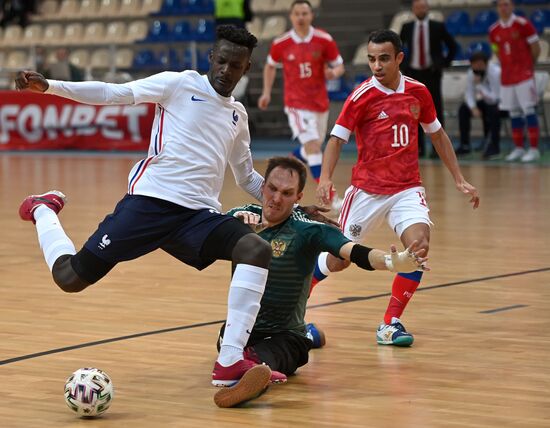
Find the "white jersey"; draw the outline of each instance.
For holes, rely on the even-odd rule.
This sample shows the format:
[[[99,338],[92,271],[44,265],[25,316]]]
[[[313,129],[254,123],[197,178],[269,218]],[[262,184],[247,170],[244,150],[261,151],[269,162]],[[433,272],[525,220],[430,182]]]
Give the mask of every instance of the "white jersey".
[[[253,170],[247,112],[243,105],[232,97],[225,97],[218,94],[210,84],[207,77],[192,71],[178,72],[164,72],[139,80],[120,85],[105,84],[100,82],[84,82],[74,83],[49,80],[50,88],[47,92],[94,104],[112,104],[127,103],[129,99],[135,103],[157,103],[147,158],[140,161],[133,167],[129,175],[128,194],[149,196],[169,201],[191,209],[211,208],[221,212],[219,197],[222,188],[226,167],[229,162],[238,184],[245,188],[260,175]],[[259,193],[256,188],[250,193],[257,197]]]

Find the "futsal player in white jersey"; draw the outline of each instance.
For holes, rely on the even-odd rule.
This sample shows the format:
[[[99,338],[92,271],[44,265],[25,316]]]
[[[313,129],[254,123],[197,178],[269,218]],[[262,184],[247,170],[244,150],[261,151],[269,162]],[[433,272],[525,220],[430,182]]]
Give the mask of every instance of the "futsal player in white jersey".
[[[244,107],[231,96],[234,87],[250,67],[250,56],[258,40],[246,30],[230,26],[219,26],[217,30],[217,38],[210,56],[210,68],[205,76],[191,70],[180,72],[165,72],[125,84],[111,84],[100,82],[65,82],[45,79],[41,74],[31,71],[20,71],[15,79],[17,88],[56,95],[85,103],[98,105],[156,103],[156,110],[147,157],[136,164],[130,172],[127,193],[78,252],[60,224],[57,215],[64,205],[65,196],[57,191],[26,197],[20,208],[20,217],[36,224],[39,242],[56,284],[65,292],[79,292],[101,279],[119,262],[134,259],[160,248],[187,264],[200,270],[219,259],[232,261],[236,266],[230,286],[228,301],[227,325],[221,350],[212,374],[212,383],[218,386],[235,386],[219,390],[214,399],[219,407],[229,407],[256,396],[264,390],[268,383],[286,381],[286,376],[243,358],[243,350],[255,321],[264,290],[271,258],[271,246],[236,218],[221,214],[219,198],[225,170],[229,163],[239,187],[261,200],[262,176],[253,169],[247,113]]]

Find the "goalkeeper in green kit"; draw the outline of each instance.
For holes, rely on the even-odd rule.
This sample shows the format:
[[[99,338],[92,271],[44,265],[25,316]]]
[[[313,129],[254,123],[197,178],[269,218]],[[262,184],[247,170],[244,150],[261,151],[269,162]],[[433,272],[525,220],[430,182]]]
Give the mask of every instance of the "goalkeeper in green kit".
[[[322,333],[309,323],[307,329],[304,319],[312,275],[319,252],[327,251],[336,256],[350,261],[367,270],[388,270],[394,272],[411,272],[417,270],[429,270],[422,250],[418,250],[416,241],[404,251],[399,253],[393,244],[389,253],[352,242],[343,235],[339,229],[331,225],[311,220],[300,209],[293,209],[302,197],[307,174],[304,164],[294,158],[277,157],[269,159],[262,191],[263,199],[262,206],[252,204],[230,210],[227,214],[240,218],[245,223],[256,229],[260,236],[271,244],[272,258],[266,287],[261,303],[261,307],[244,352],[245,359],[267,364],[271,369],[289,375],[294,373],[297,368],[307,363],[309,350],[322,344],[324,340]],[[224,325],[221,329],[218,344],[218,348],[223,340]]]

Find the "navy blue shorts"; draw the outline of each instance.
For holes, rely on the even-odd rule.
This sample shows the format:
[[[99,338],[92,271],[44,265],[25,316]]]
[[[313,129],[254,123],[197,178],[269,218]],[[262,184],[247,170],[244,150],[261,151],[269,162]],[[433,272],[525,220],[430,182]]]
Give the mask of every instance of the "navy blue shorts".
[[[222,214],[210,209],[195,210],[186,208],[168,201],[146,196],[134,195],[126,195],[117,205],[113,213],[106,216],[84,246],[89,251],[102,260],[111,264],[134,259],[160,248],[183,262],[200,270],[205,268],[219,258],[210,254],[200,254],[205,241],[214,229],[227,222],[235,222],[234,232],[232,246],[241,237],[250,232],[250,228],[242,228],[243,223],[233,217]]]

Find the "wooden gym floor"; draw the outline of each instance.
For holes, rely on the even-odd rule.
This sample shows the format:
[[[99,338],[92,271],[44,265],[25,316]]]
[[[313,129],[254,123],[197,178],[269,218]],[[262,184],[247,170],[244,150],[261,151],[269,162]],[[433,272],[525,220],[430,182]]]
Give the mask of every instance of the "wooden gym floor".
[[[136,158],[128,155],[27,155],[7,154],[0,156],[0,211],[2,237],[0,244],[0,427],[257,427],[315,426],[320,427],[550,427],[550,215],[550,168],[519,165],[464,165],[464,174],[482,193],[481,207],[475,212],[455,189],[450,176],[440,164],[424,163],[422,171],[434,224],[430,257],[431,269],[402,318],[417,340],[409,350],[377,346],[374,333],[387,305],[392,275],[386,272],[369,273],[353,267],[324,281],[311,298],[307,318],[326,330],[327,347],[310,353],[310,362],[284,385],[271,387],[262,397],[237,409],[218,409],[211,400],[216,390],[210,386],[210,374],[216,356],[215,343],[220,322],[225,316],[230,264],[221,261],[200,273],[159,252],[117,266],[107,277],[81,294],[64,294],[54,285],[37,243],[34,226],[18,219],[17,209],[24,196],[56,188],[68,194],[69,203],[59,217],[78,249],[125,192],[127,175]],[[101,419],[78,420],[63,402],[63,382],[75,368],[97,366],[112,376],[116,392],[112,407]],[[249,200],[228,175],[222,198],[225,209]],[[372,236],[367,243],[384,249],[397,240],[386,226]],[[342,162],[338,168],[337,187],[342,194],[349,180],[351,162]],[[314,185],[307,186],[305,203],[313,203]],[[256,168],[263,173],[265,162],[257,162]]]

